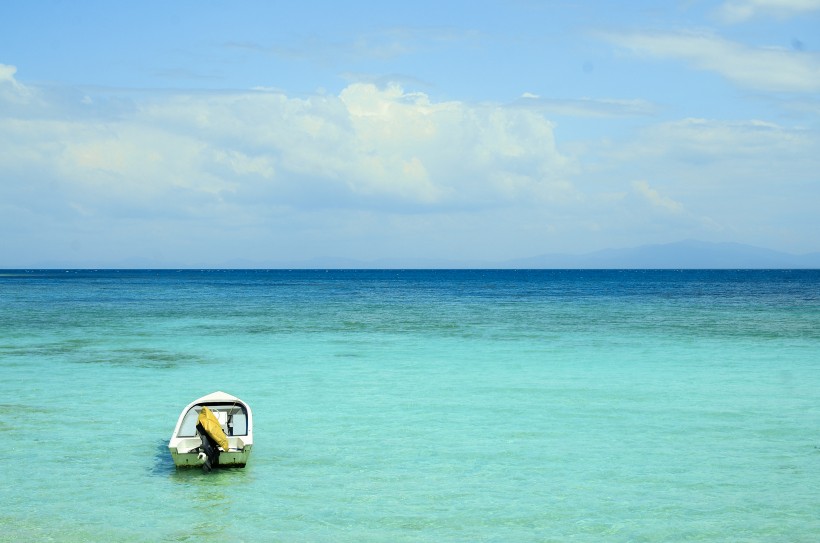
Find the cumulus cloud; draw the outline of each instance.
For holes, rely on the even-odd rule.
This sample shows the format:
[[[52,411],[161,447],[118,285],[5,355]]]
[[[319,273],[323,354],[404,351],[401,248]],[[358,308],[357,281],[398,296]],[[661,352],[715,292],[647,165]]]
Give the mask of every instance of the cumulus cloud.
[[[224,255],[250,255],[264,247],[296,257],[320,254],[381,255],[482,255],[490,243],[496,256],[520,257],[546,238],[570,251],[582,236],[633,236],[663,223],[692,238],[724,221],[727,205],[736,222],[748,221],[773,193],[765,183],[809,183],[820,169],[815,132],[758,121],[734,122],[691,118],[651,125],[638,132],[635,141],[600,142],[580,149],[577,156],[567,156],[556,142],[549,101],[530,95],[511,105],[440,101],[397,85],[350,84],[339,93],[294,97],[280,91],[130,93],[89,89],[79,93],[25,87],[16,80],[14,68],[3,67],[0,84],[0,224],[49,240],[41,244],[59,250],[77,239],[107,239],[107,247],[121,247],[125,238],[149,255],[155,245],[178,255],[210,254],[217,244]],[[581,100],[574,113],[611,117],[643,114],[652,108],[641,103]],[[26,92],[38,99],[21,101]],[[16,242],[22,252],[30,243]]]
[[[723,20],[729,23],[740,23],[756,17],[772,17],[783,19],[798,16],[805,13],[820,10],[820,0],[729,0],[721,5],[717,11],[718,16]]]
[[[641,55],[658,58],[682,59],[696,69],[715,72],[743,87],[764,91],[781,92],[811,93],[820,91],[820,55],[793,51],[782,48],[751,47],[727,40],[710,33],[698,32],[680,32],[676,33],[652,33],[610,34],[605,37],[617,45]]]
[[[571,162],[556,149],[552,125],[540,112],[494,106],[477,106],[459,102],[433,102],[425,94],[407,92],[397,85],[382,88],[369,84],[351,84],[337,96],[321,95],[295,99],[276,92],[158,95],[138,101],[133,108],[105,120],[91,114],[57,119],[27,118],[24,108],[17,119],[0,119],[0,165],[5,171],[38,172],[38,184],[46,179],[65,193],[71,209],[110,210],[112,201],[136,214],[164,212],[194,213],[240,205],[260,207],[387,209],[422,211],[428,209],[489,207],[552,201],[572,196],[573,188],[565,181]],[[5,69],[2,78],[13,84],[13,70]]]

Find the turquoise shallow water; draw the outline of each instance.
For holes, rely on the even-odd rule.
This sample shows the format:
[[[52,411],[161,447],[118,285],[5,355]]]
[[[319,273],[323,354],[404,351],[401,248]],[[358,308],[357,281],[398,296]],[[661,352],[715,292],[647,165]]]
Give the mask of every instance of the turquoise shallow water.
[[[411,271],[7,272],[0,273],[0,473],[0,541],[464,542],[483,541],[816,541],[820,526],[820,271],[617,272]],[[208,474],[174,470],[166,444],[180,411],[190,400],[219,389],[244,398],[254,410],[255,447],[248,468]]]

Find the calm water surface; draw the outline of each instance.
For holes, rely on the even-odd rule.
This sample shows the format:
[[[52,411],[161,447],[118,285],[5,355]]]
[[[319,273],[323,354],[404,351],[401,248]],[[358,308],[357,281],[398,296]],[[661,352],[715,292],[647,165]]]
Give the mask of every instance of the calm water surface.
[[[818,541],[820,514],[820,271],[790,271],[4,271],[0,273],[0,474],[0,541],[225,542],[313,542]],[[247,401],[255,412],[255,446],[248,468],[208,474],[174,469],[166,444],[181,409],[192,399],[222,389]]]

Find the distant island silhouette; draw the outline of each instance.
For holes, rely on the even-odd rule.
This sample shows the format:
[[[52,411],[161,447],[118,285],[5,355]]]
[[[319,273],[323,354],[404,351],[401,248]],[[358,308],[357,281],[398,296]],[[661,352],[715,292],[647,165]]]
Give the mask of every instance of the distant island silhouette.
[[[820,269],[820,252],[798,255],[745,244],[726,242],[718,243],[687,240],[673,243],[645,245],[629,248],[607,249],[581,254],[555,253],[501,261],[483,260],[392,258],[368,260],[337,257],[326,257],[298,260],[239,259],[197,263],[184,263],[142,258],[134,258],[113,262],[43,262],[36,266],[24,266],[28,268],[57,269],[195,269],[199,268],[212,269]]]

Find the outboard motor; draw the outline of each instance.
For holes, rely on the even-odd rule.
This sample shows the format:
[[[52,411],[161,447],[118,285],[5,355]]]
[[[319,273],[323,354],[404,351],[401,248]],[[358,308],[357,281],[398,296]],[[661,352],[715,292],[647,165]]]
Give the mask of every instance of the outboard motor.
[[[196,428],[202,442],[200,456],[204,461],[202,468],[205,473],[209,472],[213,469],[219,467],[219,459],[220,451],[217,444],[207,433],[204,429],[201,424],[197,424]]]

